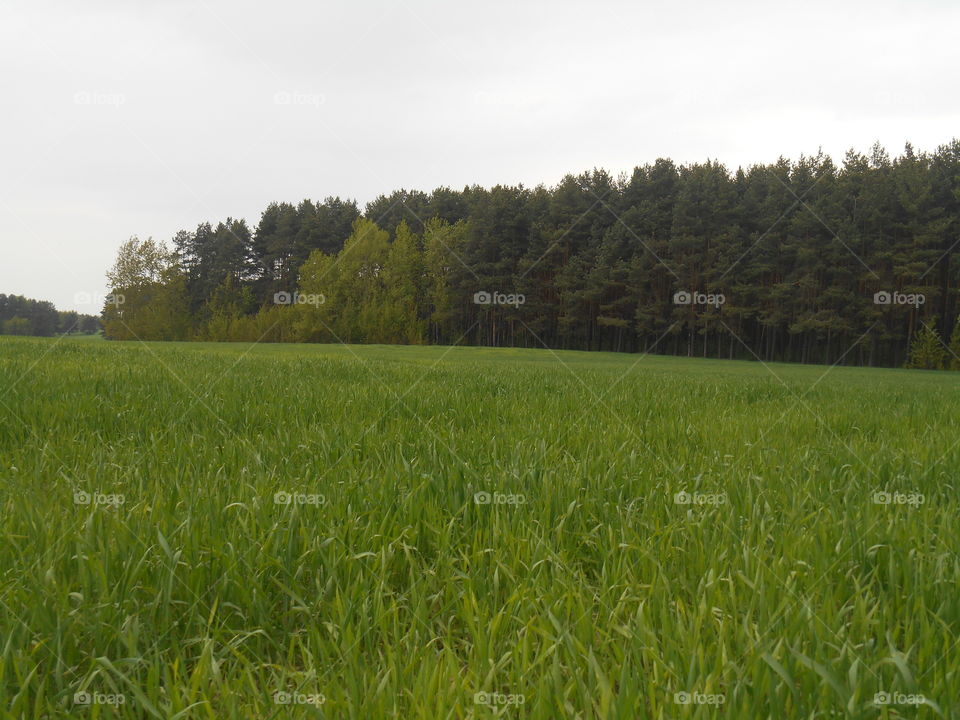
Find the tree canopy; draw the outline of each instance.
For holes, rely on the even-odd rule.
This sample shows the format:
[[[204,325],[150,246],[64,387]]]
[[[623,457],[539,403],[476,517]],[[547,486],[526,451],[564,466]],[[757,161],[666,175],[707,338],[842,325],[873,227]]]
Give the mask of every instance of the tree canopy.
[[[48,336],[75,333],[93,334],[100,331],[100,320],[96,316],[78,313],[74,311],[58,311],[51,302],[34,300],[23,296],[0,294],[0,334],[17,335]]]
[[[108,337],[292,341],[476,344],[660,353],[749,359],[898,366],[907,362],[915,336],[949,338],[958,318],[959,267],[953,261],[960,238],[960,142],[955,140],[928,153],[909,146],[894,160],[877,144],[867,155],[850,150],[839,165],[824,153],[731,171],[715,160],[682,166],[664,158],[616,178],[600,169],[565,177],[554,187],[439,188],[430,193],[402,190],[377,197],[361,212],[355,202],[338,198],[268,205],[254,229],[234,218],[178,232],[170,252],[161,244],[133,239],[123,247],[110,279],[114,292],[129,294],[125,307],[104,312]]]

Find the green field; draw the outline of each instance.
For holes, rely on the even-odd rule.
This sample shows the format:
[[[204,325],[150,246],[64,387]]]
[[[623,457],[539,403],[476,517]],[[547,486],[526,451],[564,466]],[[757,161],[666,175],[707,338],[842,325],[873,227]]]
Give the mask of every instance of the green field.
[[[0,715],[4,718],[693,718],[960,717],[960,496],[960,374],[481,348],[138,343],[2,338],[0,342],[0,531]]]

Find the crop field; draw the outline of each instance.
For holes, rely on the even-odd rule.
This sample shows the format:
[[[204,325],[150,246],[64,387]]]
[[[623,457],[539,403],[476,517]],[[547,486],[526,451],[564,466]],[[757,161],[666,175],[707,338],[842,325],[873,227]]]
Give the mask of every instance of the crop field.
[[[0,718],[697,718],[960,717],[960,374],[588,353],[481,348],[106,342],[101,340],[1,338],[0,357]]]

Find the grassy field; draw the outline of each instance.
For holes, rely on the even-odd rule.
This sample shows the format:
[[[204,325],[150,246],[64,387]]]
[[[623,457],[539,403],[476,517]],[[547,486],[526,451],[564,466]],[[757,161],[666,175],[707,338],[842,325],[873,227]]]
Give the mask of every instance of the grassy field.
[[[960,374],[782,365],[606,354],[467,348],[164,344],[1,338],[0,343],[0,644],[0,715],[4,718],[695,718],[960,717],[960,497]]]

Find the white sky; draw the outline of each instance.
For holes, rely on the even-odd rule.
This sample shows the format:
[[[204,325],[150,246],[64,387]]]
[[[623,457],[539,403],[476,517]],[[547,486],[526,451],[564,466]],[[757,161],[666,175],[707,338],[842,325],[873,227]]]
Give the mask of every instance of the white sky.
[[[249,2],[210,0],[150,2],[91,0],[60,2],[0,0],[0,291],[53,301],[60,308],[99,313],[100,303],[78,304],[76,294],[101,295],[118,245],[133,234],[169,240],[177,230],[234,216],[255,224],[267,203],[339,195],[361,203],[400,187],[429,190],[437,186],[555,183],[565,174],[603,166],[615,174],[664,156],[683,163],[716,158],[732,167],[825,150],[839,163],[850,146],[865,152],[878,139],[896,156],[907,140],[927,151],[959,134],[960,5],[944,2],[570,2],[393,0],[389,2]]]

